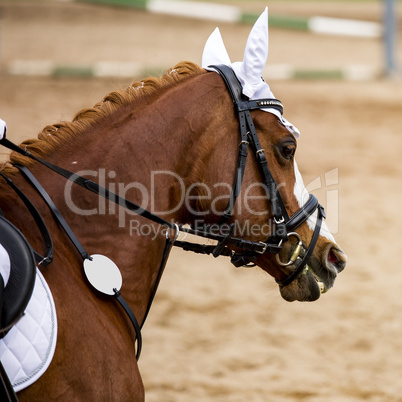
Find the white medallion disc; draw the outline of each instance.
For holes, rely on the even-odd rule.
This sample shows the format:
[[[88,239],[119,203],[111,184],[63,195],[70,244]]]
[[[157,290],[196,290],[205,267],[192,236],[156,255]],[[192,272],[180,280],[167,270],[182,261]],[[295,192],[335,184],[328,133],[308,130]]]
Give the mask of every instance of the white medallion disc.
[[[117,289],[119,291],[122,285],[122,276],[120,270],[114,262],[106,256],[98,254],[90,255],[90,259],[85,259],[83,263],[85,273],[88,280],[95,289],[107,295],[114,295],[115,293],[113,289]]]

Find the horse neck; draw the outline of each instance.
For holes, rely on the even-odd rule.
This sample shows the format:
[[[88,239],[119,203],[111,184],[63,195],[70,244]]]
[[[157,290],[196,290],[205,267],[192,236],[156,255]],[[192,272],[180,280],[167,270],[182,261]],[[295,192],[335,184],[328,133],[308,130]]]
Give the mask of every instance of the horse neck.
[[[206,169],[215,169],[207,164],[209,156],[228,131],[235,130],[228,122],[226,110],[232,110],[232,105],[223,83],[217,74],[203,74],[189,79],[168,90],[137,112],[127,107],[111,116],[110,122],[105,121],[72,140],[45,158],[50,162],[87,177],[109,189],[170,221],[185,223],[189,220],[184,196],[189,185],[195,181],[201,182]],[[66,180],[35,163],[30,169],[49,193],[79,240],[90,254],[98,253],[106,255],[117,263],[122,272],[125,283],[126,298],[141,319],[161,261],[164,239],[160,226],[117,207],[84,189],[66,184]],[[65,250],[69,248],[70,260],[75,258],[77,264],[68,264],[66,270],[76,273],[80,260],[73,248],[54,222],[47,208],[26,182],[18,174],[15,179],[18,184],[35,202],[50,228],[55,241],[55,265],[63,263]],[[13,193],[7,192],[8,199],[2,197],[1,204],[8,206],[9,215],[16,224],[24,226],[24,234],[33,223]],[[40,239],[28,233],[29,241],[40,248]],[[11,198],[16,201],[13,206],[9,205]],[[21,217],[31,224],[21,222]],[[230,169],[230,177],[234,171]]]
[[[136,203],[169,221],[180,223],[187,223],[189,219],[187,202],[185,198],[188,188],[195,183],[201,183],[207,172],[216,169],[209,164],[211,154],[216,154],[217,149],[236,147],[238,139],[234,134],[238,130],[231,100],[221,79],[216,73],[198,75],[174,86],[152,101],[136,110],[136,105],[123,108],[110,118],[111,122],[96,126],[87,135],[75,139],[71,150],[58,155],[54,154],[51,161],[64,166],[84,175],[87,170],[94,180],[122,196]],[[220,167],[225,166],[228,159],[236,159],[237,151],[220,153]],[[227,181],[232,182],[234,169],[228,169]]]

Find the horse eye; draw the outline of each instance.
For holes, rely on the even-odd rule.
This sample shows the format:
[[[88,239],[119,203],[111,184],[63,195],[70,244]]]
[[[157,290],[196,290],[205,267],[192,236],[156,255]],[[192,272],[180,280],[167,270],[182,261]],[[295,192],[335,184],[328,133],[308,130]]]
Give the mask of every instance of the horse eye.
[[[280,150],[283,157],[287,159],[289,159],[293,158],[296,150],[296,146],[293,144],[285,144],[287,145],[283,145]]]

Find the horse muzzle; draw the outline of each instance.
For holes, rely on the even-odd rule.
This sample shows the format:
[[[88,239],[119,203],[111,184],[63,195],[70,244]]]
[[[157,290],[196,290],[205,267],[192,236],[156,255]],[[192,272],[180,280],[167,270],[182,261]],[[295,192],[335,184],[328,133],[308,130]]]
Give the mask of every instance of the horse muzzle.
[[[288,301],[316,301],[322,294],[327,292],[333,286],[338,274],[345,268],[347,262],[347,258],[345,254],[336,244],[329,242],[324,248],[321,256],[313,255],[309,260],[307,264],[294,281],[288,284],[284,285],[279,284],[281,296]],[[299,253],[294,261],[286,266],[294,272],[299,267],[306,252],[304,246],[300,247],[298,243],[290,253],[289,263],[297,252]]]

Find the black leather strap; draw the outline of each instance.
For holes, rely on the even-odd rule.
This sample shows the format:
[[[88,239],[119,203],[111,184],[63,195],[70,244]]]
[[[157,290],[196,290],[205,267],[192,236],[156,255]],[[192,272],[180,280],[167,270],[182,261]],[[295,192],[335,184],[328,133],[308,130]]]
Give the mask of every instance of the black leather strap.
[[[13,189],[23,202],[26,206],[31,214],[37,225],[42,237],[43,241],[45,245],[45,255],[44,257],[40,254],[34,250],[33,250],[35,258],[39,265],[46,266],[52,262],[53,258],[53,252],[54,252],[52,239],[50,235],[49,231],[42,217],[36,208],[29,199],[13,182],[10,178],[5,175],[0,170],[0,176],[2,176],[8,185]]]
[[[281,247],[275,244],[268,244],[264,242],[257,242],[235,237],[231,237],[227,238],[227,236],[220,234],[213,233],[207,230],[196,230],[189,228],[180,227],[181,232],[187,233],[220,242],[225,240],[225,244],[230,245],[238,249],[251,252],[254,252],[258,254],[262,254],[268,252],[276,254],[280,252]],[[180,247],[181,243],[186,243],[184,242],[177,241],[173,244]]]
[[[17,165],[18,168],[30,184],[37,190],[48,206],[55,218],[80,254],[83,260],[92,258],[88,253],[77,238],[51,198],[43,187],[27,167]],[[123,308],[133,325],[136,334],[137,344],[137,349],[136,358],[139,359],[142,346],[142,339],[140,327],[135,316],[130,307],[124,299],[119,291],[114,289],[115,293],[114,296]]]
[[[306,266],[313,252],[318,239],[324,215],[323,208],[320,204],[318,207],[318,212],[316,224],[310,244],[301,262],[298,266],[288,277],[281,281],[276,279],[276,281],[280,286],[284,287],[288,285],[294,281],[302,272]]]
[[[234,72],[230,67],[223,65],[210,66],[218,71],[222,77],[231,95],[239,120],[241,138],[236,175],[233,186],[228,205],[223,215],[223,222],[229,220],[232,216],[235,203],[237,198],[240,193],[241,185],[243,180],[247,155],[247,147],[250,140],[253,147],[263,175],[263,179],[269,191],[273,215],[277,221],[288,217],[284,204],[277,188],[277,185],[270,172],[266,158],[262,149],[249,111],[255,109],[259,109],[263,107],[270,107],[278,110],[283,114],[283,107],[281,102],[276,99],[249,100],[242,92],[242,87]],[[287,235],[282,229],[283,234],[279,237],[283,238]]]
[[[244,95],[242,90],[242,86],[232,68],[226,65],[212,65],[208,68],[213,68],[220,74],[223,79],[235,105],[242,101],[248,101],[248,98]]]
[[[287,232],[284,223],[289,218],[281,196],[280,195],[277,184],[270,171],[264,151],[261,146],[258,137],[250,112],[250,110],[263,107],[272,107],[283,112],[283,107],[281,102],[276,99],[263,99],[254,101],[250,101],[242,92],[242,87],[234,72],[229,66],[223,65],[214,65],[209,67],[211,67],[218,71],[222,77],[232,97],[232,100],[239,118],[241,143],[248,145],[248,139],[254,151],[263,177],[263,181],[269,194],[270,202],[273,216],[276,224],[275,233],[277,240],[287,241]],[[236,174],[235,183],[230,197],[229,204],[224,213],[224,219],[226,220],[231,217],[236,199],[240,192],[240,189],[244,174],[245,164],[247,154],[246,152],[244,158],[239,152],[238,165],[238,170],[242,162],[240,174]]]
[[[239,151],[236,172],[233,185],[232,190],[228,204],[223,214],[222,218],[221,223],[225,223],[232,218],[234,208],[236,200],[240,193],[245,170],[246,163],[246,159],[248,154],[248,143],[246,130],[241,130],[241,141],[239,145]],[[243,112],[239,117],[240,121],[245,120]]]
[[[229,66],[220,65],[218,66],[210,66],[220,73],[231,95],[239,119],[242,144],[248,145],[248,140],[252,147],[259,165],[263,180],[269,194],[272,213],[276,226],[274,232],[265,243],[267,247],[266,252],[270,252],[273,244],[280,245],[288,239],[288,234],[303,223],[317,208],[319,209],[316,226],[309,246],[303,259],[295,271],[282,281],[277,281],[282,287],[290,284],[302,272],[311,256],[319,236],[322,220],[325,216],[324,210],[318,203],[317,199],[311,195],[307,203],[290,218],[278,189],[277,184],[270,171],[264,151],[261,145],[249,110],[264,108],[273,108],[283,114],[283,105],[278,99],[269,99],[249,100],[242,92],[242,87],[233,70]],[[246,265],[255,261],[258,252],[255,247],[254,250],[236,253],[232,254],[232,263],[236,266]],[[224,215],[226,219],[231,216],[236,199],[239,194],[244,172],[244,166],[240,178],[236,177],[229,203]],[[245,156],[239,155],[238,170],[240,165],[240,159],[245,164],[246,152]]]
[[[307,220],[318,207],[319,205],[317,198],[310,193],[309,198],[305,204],[294,214],[287,220],[286,225],[288,232],[291,232],[298,227]],[[325,219],[325,214],[324,217]]]
[[[136,358],[138,362],[141,353],[142,347],[142,339],[141,330],[137,320],[131,309],[120,293],[117,289],[113,289],[115,293],[114,296],[119,303],[123,308],[130,320],[133,325],[135,331],[137,344],[137,347]]]
[[[201,244],[183,241],[179,241],[177,240],[174,245],[181,248],[185,251],[189,251],[193,252],[197,254],[203,254],[208,255],[212,254],[216,246],[214,245]],[[221,251],[220,255],[226,256],[229,257],[233,254],[233,251],[231,250],[227,247],[226,247]]]
[[[175,226],[169,222],[145,209],[130,201],[121,197],[96,183],[92,181],[44,160],[35,156],[28,151],[21,148],[4,137],[4,138],[0,140],[0,144],[12,150],[30,158],[40,163],[56,173],[77,184],[115,203],[128,209],[145,218],[165,226],[172,228]]]
[[[225,223],[232,218],[234,208],[236,200],[240,193],[245,170],[248,145],[248,141],[247,132],[248,132],[246,119],[244,111],[238,111],[238,116],[239,120],[241,141],[239,145],[239,151],[236,172],[232,189],[228,205],[224,211],[221,223]],[[231,68],[224,65],[218,65],[216,66],[211,66],[219,72],[225,83],[228,89],[236,109],[238,104],[246,104],[249,99],[242,94],[242,86]]]
[[[259,108],[273,108],[283,113],[282,103],[276,99],[249,100],[242,92],[242,87],[233,70],[228,65],[210,66],[220,73],[231,95],[234,106],[239,118],[241,139],[236,174],[228,205],[223,214],[223,222],[231,218],[236,200],[240,192],[244,174],[247,155],[247,147],[250,142],[255,153],[260,168],[264,183],[269,193],[272,212],[276,226],[273,235],[265,242],[254,242],[223,235],[216,235],[207,230],[196,231],[180,228],[180,231],[194,234],[206,238],[217,240],[219,244],[212,248],[205,245],[199,245],[185,242],[175,241],[175,245],[192,251],[218,255],[230,255],[236,266],[240,264],[255,260],[258,254],[268,253],[280,253],[282,243],[287,240],[287,232],[304,222],[319,205],[312,199],[291,218],[289,219],[284,203],[280,195],[277,184],[271,173],[263,150],[260,144],[250,111]],[[57,173],[81,186],[122,206],[154,222],[173,228],[174,224],[170,223],[133,203],[113,193],[94,182],[43,160],[22,149],[3,137],[0,143],[8,148],[20,153],[37,161]],[[312,241],[306,255],[311,255],[319,235],[319,230],[324,213],[321,206]],[[300,273],[298,268],[293,274],[281,283],[294,280]],[[237,247],[243,251],[234,253],[227,245]],[[302,264],[306,264],[308,259],[304,258]],[[163,257],[162,264],[166,262]]]
[[[156,279],[155,284],[150,297],[147,308],[141,327],[141,330],[146,320],[152,304],[158,288],[160,281],[166,265],[171,250],[174,243],[174,240],[167,238],[166,241],[164,249],[160,266],[158,271],[158,275]]]
[[[236,110],[239,112],[245,110],[251,110],[269,108],[278,110],[283,116],[283,113],[284,109],[281,101],[277,99],[268,98],[266,99],[253,100],[249,100],[246,102],[239,102],[236,106]]]
[[[73,244],[80,254],[83,260],[90,258],[89,254],[87,252],[81,244],[77,238],[51,198],[43,187],[32,173],[25,166],[15,165],[20,171],[26,179],[35,189],[40,195],[43,199],[58,222]]]
[[[263,181],[266,186],[269,193],[271,207],[273,216],[277,222],[283,219],[287,220],[288,218],[287,212],[279,192],[277,184],[268,166],[268,163],[264,152],[259,141],[257,133],[249,111],[246,111],[246,117],[249,128],[250,129],[249,134],[250,141],[258,163],[263,177]]]
[[[319,206],[317,198],[314,195],[310,194],[307,202],[294,214],[290,218],[286,216],[284,226],[285,224],[286,232],[288,233],[292,232],[309,218]],[[276,244],[280,241],[280,238],[278,239],[277,233],[275,233],[269,237],[266,242],[269,244],[273,243]]]
[[[0,360],[0,400],[3,402],[18,402],[18,399],[6,372]]]

